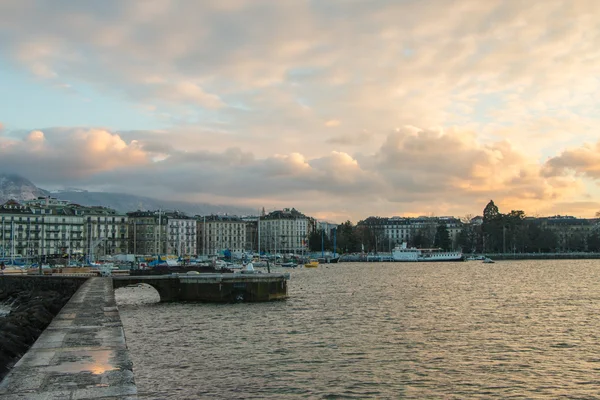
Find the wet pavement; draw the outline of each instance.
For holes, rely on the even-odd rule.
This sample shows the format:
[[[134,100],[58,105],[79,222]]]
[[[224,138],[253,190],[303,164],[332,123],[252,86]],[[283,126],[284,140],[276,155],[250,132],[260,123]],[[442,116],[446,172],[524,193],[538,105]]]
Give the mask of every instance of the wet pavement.
[[[70,300],[33,345],[0,384],[0,400],[23,399],[32,400],[69,399],[137,399],[137,390],[134,380],[132,364],[129,357],[122,325],[118,310],[116,306],[111,278],[89,278]]]

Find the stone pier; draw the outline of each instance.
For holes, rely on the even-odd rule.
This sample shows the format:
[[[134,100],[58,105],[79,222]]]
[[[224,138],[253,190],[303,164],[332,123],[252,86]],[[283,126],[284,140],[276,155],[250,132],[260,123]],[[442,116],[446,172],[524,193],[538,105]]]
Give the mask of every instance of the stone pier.
[[[0,400],[22,399],[26,400],[75,399],[137,399],[137,393],[131,362],[129,357],[122,325],[115,301],[112,279],[96,277],[89,279],[84,283],[28,351],[0,383]]]

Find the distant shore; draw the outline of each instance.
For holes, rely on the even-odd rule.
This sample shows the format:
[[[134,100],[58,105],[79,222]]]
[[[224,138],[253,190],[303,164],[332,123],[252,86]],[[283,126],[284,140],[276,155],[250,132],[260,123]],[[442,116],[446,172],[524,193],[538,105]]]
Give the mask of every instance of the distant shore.
[[[491,253],[487,253],[484,255],[495,260],[547,260],[562,259],[566,260],[571,259],[600,259],[600,253],[582,252],[575,252],[571,253],[496,253],[498,254]]]
[[[564,260],[587,259],[600,259],[600,253],[586,252],[572,252],[570,253],[493,253],[471,254],[465,254],[465,258],[476,257],[488,257],[494,260]],[[400,262],[398,261],[394,261],[389,253],[378,253],[380,254],[356,255],[358,254],[347,255],[343,255],[340,257],[339,262]]]

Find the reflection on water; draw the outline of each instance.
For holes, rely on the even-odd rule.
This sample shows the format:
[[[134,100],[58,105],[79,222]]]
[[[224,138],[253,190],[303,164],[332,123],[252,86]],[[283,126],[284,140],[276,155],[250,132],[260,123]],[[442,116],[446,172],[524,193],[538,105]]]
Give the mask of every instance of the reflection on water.
[[[512,261],[483,264],[479,262],[452,263],[366,264],[334,264],[312,269],[294,269],[289,285],[291,298],[286,301],[254,304],[236,304],[154,303],[159,299],[154,289],[146,287],[118,289],[117,297],[141,399],[188,398],[419,398],[556,398],[561,396],[591,398],[599,396],[600,348],[598,344],[600,296],[600,262],[593,260],[572,261]]]
[[[74,361],[68,360],[59,362],[58,365],[45,367],[46,370],[64,373],[69,373],[90,372],[93,374],[100,375],[108,371],[116,370],[117,369],[109,360],[115,356],[115,355],[113,350],[96,350],[92,351],[71,351],[67,353],[68,358],[78,358]]]

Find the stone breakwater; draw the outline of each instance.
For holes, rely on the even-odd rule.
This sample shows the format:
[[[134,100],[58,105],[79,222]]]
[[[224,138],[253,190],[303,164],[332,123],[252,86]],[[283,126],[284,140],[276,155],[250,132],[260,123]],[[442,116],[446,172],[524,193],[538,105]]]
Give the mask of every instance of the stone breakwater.
[[[8,315],[0,318],[0,379],[1,381],[13,365],[23,356],[69,300],[76,291],[77,287],[72,287],[70,291],[60,293],[54,290],[45,290],[38,288],[21,291],[19,287],[5,288],[0,290],[0,303],[11,304],[11,309]]]

